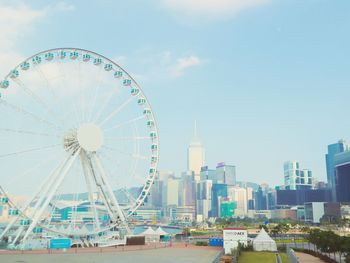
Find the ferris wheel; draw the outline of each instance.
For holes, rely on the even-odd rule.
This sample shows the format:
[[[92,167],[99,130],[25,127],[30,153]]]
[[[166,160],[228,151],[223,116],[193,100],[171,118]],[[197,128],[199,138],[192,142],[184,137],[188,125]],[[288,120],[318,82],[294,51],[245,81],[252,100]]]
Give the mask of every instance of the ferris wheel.
[[[3,205],[10,204],[8,210],[9,222],[6,227],[0,234],[0,240],[5,237],[13,245],[23,245],[28,239],[39,239],[46,235],[67,236],[79,238],[101,237],[106,232],[117,229],[130,233],[128,220],[136,214],[136,210],[146,201],[156,174],[159,156],[159,141],[157,125],[150,103],[136,81],[121,67],[108,58],[91,51],[75,48],[59,48],[41,52],[25,60],[13,69],[0,83],[1,90],[0,107],[1,116],[0,131],[0,185],[3,190],[0,194],[0,201]]]

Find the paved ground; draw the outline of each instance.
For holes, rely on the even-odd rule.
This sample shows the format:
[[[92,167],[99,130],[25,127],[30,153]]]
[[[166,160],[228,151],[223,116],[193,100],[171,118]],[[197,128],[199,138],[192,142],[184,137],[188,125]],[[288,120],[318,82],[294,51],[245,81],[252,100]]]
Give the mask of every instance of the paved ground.
[[[320,259],[311,255],[303,253],[297,252],[295,252],[295,256],[296,255],[300,262],[301,263],[322,263],[325,262]]]
[[[0,262],[3,263],[48,263],[46,262],[55,263],[115,263],[121,262],[126,263],[136,263],[140,262],[145,263],[163,262],[170,263],[180,262],[189,263],[211,263],[216,257],[220,251],[216,250],[203,248],[179,247],[174,247],[172,248],[167,248],[147,250],[137,251],[113,252],[105,253],[66,254],[46,254],[8,255],[0,255]]]

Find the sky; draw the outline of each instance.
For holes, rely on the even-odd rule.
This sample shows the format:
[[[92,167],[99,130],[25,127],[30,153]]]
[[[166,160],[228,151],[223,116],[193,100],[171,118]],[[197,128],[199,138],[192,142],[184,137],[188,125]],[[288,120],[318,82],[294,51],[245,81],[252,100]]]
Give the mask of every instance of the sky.
[[[283,183],[283,162],[287,160],[298,160],[303,168],[311,169],[315,177],[326,180],[325,156],[327,145],[335,142],[342,138],[350,140],[349,104],[350,34],[350,2],[342,0],[144,0],[125,1],[113,0],[89,1],[0,1],[0,76],[4,76],[16,65],[26,58],[40,51],[58,47],[77,47],[94,51],[106,56],[118,63],[136,79],[149,99],[157,118],[161,145],[160,170],[171,170],[179,174],[187,169],[186,152],[193,133],[195,119],[197,123],[198,134],[206,150],[206,164],[213,168],[219,161],[237,166],[237,180],[277,185]]]

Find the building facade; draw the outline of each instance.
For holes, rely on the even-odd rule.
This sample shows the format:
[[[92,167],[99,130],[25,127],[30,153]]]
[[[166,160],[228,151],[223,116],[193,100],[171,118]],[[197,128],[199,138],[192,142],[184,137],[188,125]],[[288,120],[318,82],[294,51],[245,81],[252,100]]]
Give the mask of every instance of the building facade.
[[[188,153],[187,164],[188,168],[187,169],[188,171],[192,171],[195,173],[196,181],[199,181],[199,177],[201,169],[203,166],[205,162],[205,156],[204,147],[203,147],[201,142],[197,135],[197,133],[196,124],[195,127],[194,135],[190,144],[188,148]]]
[[[336,143],[328,145],[327,150],[328,150],[326,155],[325,155],[327,174],[327,179],[328,187],[333,190],[332,191],[332,198],[334,202],[336,199],[336,184],[335,163],[335,155],[344,152],[348,150],[348,146],[345,141],[346,140],[340,140]]]
[[[335,183],[336,201],[339,202],[350,202],[350,190],[349,192],[350,186],[350,151],[345,151],[334,156],[335,172]]]
[[[301,189],[311,189],[313,185],[313,180],[312,173],[310,170],[306,169],[301,169],[298,161],[286,161],[284,164],[284,180],[286,189],[292,190]]]

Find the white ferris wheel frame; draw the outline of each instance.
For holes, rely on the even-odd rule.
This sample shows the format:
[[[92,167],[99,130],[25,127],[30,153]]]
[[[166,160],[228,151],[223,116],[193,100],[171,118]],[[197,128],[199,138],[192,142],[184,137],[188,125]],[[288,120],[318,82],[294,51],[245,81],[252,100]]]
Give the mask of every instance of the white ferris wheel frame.
[[[150,169],[146,177],[145,183],[139,195],[125,211],[120,207],[109,182],[99,155],[97,151],[87,151],[80,146],[71,145],[66,149],[67,153],[67,157],[58,165],[46,179],[44,183],[33,196],[22,208],[17,208],[12,202],[12,206],[20,211],[18,215],[14,216],[3,232],[0,235],[0,241],[19,219],[30,219],[30,223],[28,227],[21,226],[15,238],[12,243],[15,244],[18,239],[23,244],[30,235],[35,227],[41,226],[48,231],[63,235],[67,234],[60,231],[49,228],[41,224],[42,216],[45,209],[49,204],[74,162],[80,159],[83,170],[88,191],[88,197],[97,226],[99,221],[95,205],[93,198],[92,185],[97,188],[103,200],[112,223],[103,229],[99,227],[93,231],[84,234],[97,234],[115,227],[123,227],[130,233],[128,225],[128,218],[132,217],[140,206],[144,204],[145,200],[149,194],[155,178],[158,166],[159,158],[159,134],[157,125],[152,108],[142,90],[135,80],[119,65],[106,57],[94,52],[88,50],[77,48],[56,48],[40,52],[28,58],[14,68],[0,83],[0,88],[4,89],[11,88],[11,86],[19,77],[21,73],[35,67],[36,65],[58,60],[70,60],[73,62],[79,60],[85,63],[93,63],[98,62],[98,66],[116,76],[124,85],[137,93],[131,95],[137,98],[147,121],[147,125],[150,129],[151,148]],[[102,125],[119,112],[124,105],[122,104],[105,119],[101,124]],[[34,210],[29,214],[28,209],[35,200]],[[32,114],[18,107],[17,111],[23,111],[24,114],[30,115]],[[30,116],[38,119],[38,121],[44,122],[46,121],[35,116]],[[7,103],[1,96],[0,103]],[[35,94],[32,90],[26,90],[29,92]],[[7,196],[4,190],[1,194]],[[49,125],[56,125],[51,123],[46,123]]]

